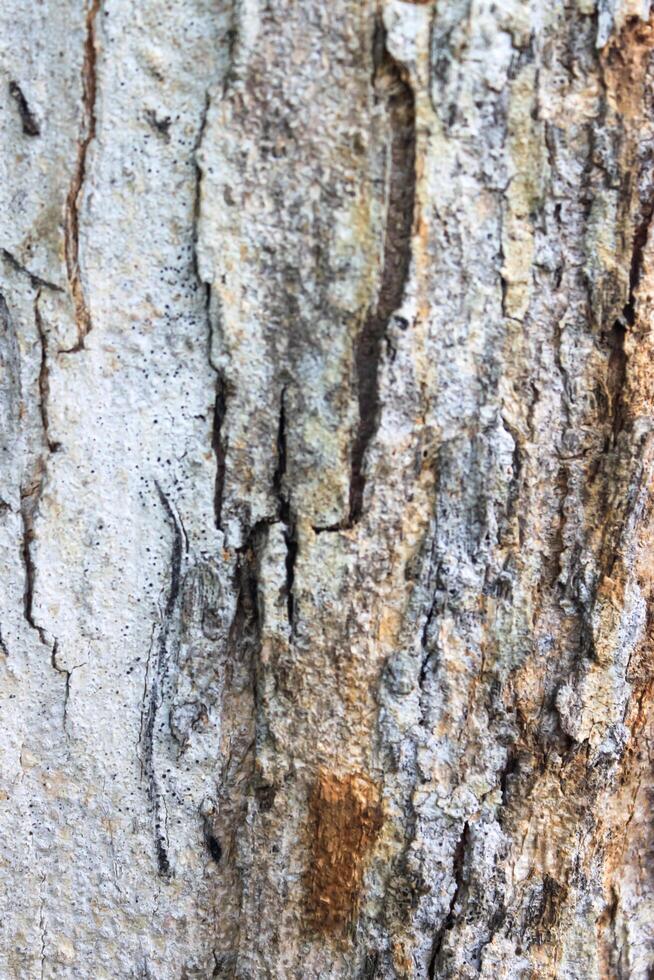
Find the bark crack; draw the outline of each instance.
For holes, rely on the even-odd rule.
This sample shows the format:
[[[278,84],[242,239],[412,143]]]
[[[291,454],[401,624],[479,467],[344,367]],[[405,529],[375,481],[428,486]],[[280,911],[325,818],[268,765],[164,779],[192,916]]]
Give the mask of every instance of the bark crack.
[[[204,294],[204,310],[207,326],[208,360],[210,367],[216,374],[216,384],[213,414],[212,437],[212,447],[216,462],[216,471],[214,495],[214,509],[215,525],[218,530],[222,530],[222,513],[226,466],[226,449],[222,436],[222,430],[226,409],[226,387],[222,373],[213,362],[213,325],[211,312],[212,292],[210,283],[204,280],[201,274],[198,252],[199,242],[199,224],[201,213],[201,197],[202,169],[198,160],[198,153],[203,142],[211,100],[207,89],[197,136],[193,150],[196,177],[193,210],[192,241],[193,253],[193,270],[199,288]]]
[[[87,10],[85,23],[86,31],[82,69],[82,119],[75,168],[66,201],[65,210],[64,249],[69,287],[73,302],[78,335],[77,344],[61,353],[75,353],[85,348],[85,339],[92,327],[91,319],[79,266],[79,213],[80,199],[86,175],[88,147],[96,135],[97,56],[95,20],[101,5],[101,0],[91,0]]]
[[[23,133],[28,136],[33,137],[40,135],[40,128],[38,123],[20,86],[15,80],[9,81],[9,94],[16,103],[21,120]]]
[[[39,404],[43,435],[48,451],[52,453],[59,451],[61,447],[60,443],[51,440],[49,436],[49,424],[48,405],[50,392],[49,377],[48,348],[47,336],[39,308],[40,291],[35,295],[34,308],[35,323],[40,342],[41,354],[38,382],[39,390]]]
[[[278,434],[277,439],[277,465],[273,480],[274,491],[278,502],[278,515],[285,528],[284,535],[287,550],[285,566],[286,570],[286,582],[287,616],[289,625],[292,631],[294,624],[294,596],[293,589],[295,574],[295,566],[298,549],[295,522],[292,515],[289,497],[285,482],[287,467],[285,388],[281,391]]]
[[[170,582],[165,607],[162,612],[159,634],[155,644],[154,631],[146,668],[143,703],[141,713],[141,729],[139,741],[141,764],[141,776],[146,779],[148,796],[153,813],[155,849],[159,874],[168,878],[172,873],[168,852],[167,809],[157,777],[155,762],[154,729],[158,712],[163,702],[164,690],[170,657],[169,640],[180,590],[183,555],[183,530],[179,519],[168,498],[156,480],[156,489],[172,532],[172,543],[170,563]]]
[[[32,550],[32,546],[35,535],[34,522],[35,513],[42,489],[43,475],[42,471],[37,484],[32,484],[25,490],[21,490],[21,497],[20,510],[22,526],[22,555],[25,572],[25,580],[23,596],[24,617],[29,626],[37,632],[42,643],[47,642],[44,628],[35,622],[33,611],[36,569]]]
[[[67,716],[68,704],[70,696],[70,685],[73,672],[82,666],[86,666],[87,662],[73,665],[70,669],[60,667],[57,660],[58,646],[56,638],[51,649],[51,665],[55,671],[65,676],[65,683],[62,727],[65,735],[68,737],[67,726]]]
[[[407,71],[389,52],[386,43],[386,31],[379,16],[376,21],[373,40],[373,86],[376,99],[385,102],[391,135],[388,150],[386,189],[386,212],[381,277],[376,302],[369,310],[356,342],[355,363],[358,396],[359,422],[351,454],[350,506],[349,525],[357,523],[361,517],[366,479],[364,462],[367,449],[377,429],[379,414],[379,370],[383,340],[392,315],[401,305],[411,262],[411,243],[415,203],[416,112],[414,95]]]
[[[41,972],[41,980],[45,977],[46,954],[47,932],[45,921],[45,901],[43,895],[43,891],[46,881],[46,877],[44,874],[41,879],[39,919],[40,940],[41,944],[40,954]]]
[[[29,270],[26,266],[22,265],[14,255],[5,247],[0,250],[3,257],[15,272],[22,274],[29,278],[31,285],[35,288],[46,288],[59,293],[64,291],[61,287],[47,280],[45,280]]]
[[[450,903],[448,912],[441,928],[435,937],[428,969],[429,980],[435,980],[437,973],[438,962],[447,933],[451,930],[456,920],[456,905],[461,895],[464,885],[464,871],[466,851],[469,844],[469,825],[466,821],[459,839],[454,850],[452,866],[452,870],[455,886]]]
[[[607,340],[610,350],[608,369],[608,386],[610,398],[612,421],[612,436],[615,443],[625,424],[625,410],[623,392],[626,376],[626,363],[625,342],[627,330],[634,327],[636,320],[636,294],[642,276],[645,248],[647,244],[650,227],[654,216],[654,199],[649,201],[642,218],[635,230],[632,246],[629,279],[629,289],[627,301],[622,311],[622,316],[616,320],[608,334]]]
[[[40,343],[41,353],[38,379],[39,397],[39,409],[41,420],[44,449],[37,457],[28,483],[20,489],[20,510],[22,526],[22,556],[25,573],[25,581],[23,597],[24,618],[31,628],[37,632],[42,643],[47,643],[46,630],[36,622],[33,613],[36,572],[36,567],[33,554],[36,515],[45,485],[48,454],[57,452],[61,448],[59,443],[50,440],[48,416],[49,375],[47,348],[47,337],[39,309],[40,289],[35,296],[33,305],[35,324]]]
[[[216,462],[216,471],[214,495],[214,506],[215,524],[218,530],[222,530],[222,514],[226,469],[226,448],[222,436],[222,427],[224,422],[226,409],[225,386],[220,374],[218,373],[214,406],[212,437],[212,446]]]

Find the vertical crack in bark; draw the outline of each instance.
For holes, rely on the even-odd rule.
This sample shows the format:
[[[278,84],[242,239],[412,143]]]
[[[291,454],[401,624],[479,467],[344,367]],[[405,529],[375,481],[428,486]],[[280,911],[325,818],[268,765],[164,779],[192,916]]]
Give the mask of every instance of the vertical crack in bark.
[[[252,527],[243,545],[236,550],[237,559],[233,581],[236,602],[225,649],[225,673],[221,707],[221,743],[219,749],[220,773],[216,786],[216,799],[207,812],[209,822],[205,826],[205,840],[213,859],[217,861],[218,849],[208,841],[207,831],[220,847],[220,872],[227,904],[221,928],[221,947],[227,959],[221,959],[222,968],[233,963],[233,955],[226,950],[238,951],[244,926],[239,915],[248,877],[241,843],[251,816],[249,805],[257,790],[256,763],[258,728],[262,709],[260,693],[260,663],[262,639],[259,600],[259,563],[269,524],[261,520]]]
[[[512,745],[507,750],[506,761],[499,774],[499,784],[502,806],[506,807],[510,798],[512,786],[512,777],[516,777],[520,770],[520,763],[518,754],[516,748]]]
[[[34,514],[36,507],[35,497],[39,496],[40,488],[40,483],[21,492],[22,550],[22,556],[25,573],[25,579],[23,595],[23,605],[24,617],[29,626],[38,633],[41,642],[46,643],[45,630],[35,622],[33,611],[35,577],[36,571],[32,553],[32,544],[34,537]]]
[[[25,573],[24,600],[24,617],[27,622],[39,635],[41,642],[47,643],[45,629],[35,622],[33,611],[36,570],[32,548],[35,535],[35,518],[45,484],[48,454],[57,452],[60,448],[60,444],[49,439],[48,412],[49,380],[47,337],[39,307],[40,289],[35,296],[33,305],[35,325],[39,339],[41,352],[38,378],[39,398],[39,408],[42,429],[43,451],[38,455],[27,485],[21,489],[21,501],[20,508],[23,532],[22,537],[22,554]]]
[[[38,382],[39,390],[39,406],[44,440],[49,453],[55,453],[61,448],[61,444],[50,439],[48,407],[50,391],[49,382],[49,365],[47,336],[39,308],[40,290],[35,296],[34,305],[34,313],[35,323],[40,342],[41,354]]]
[[[213,415],[212,438],[212,447],[216,461],[216,473],[214,495],[214,511],[216,528],[222,531],[222,512],[226,465],[226,449],[221,435],[226,409],[226,387],[222,373],[215,365],[212,358],[213,338],[213,327],[211,310],[212,296],[211,284],[201,277],[198,253],[200,215],[201,211],[201,194],[202,172],[197,156],[203,141],[210,105],[209,93],[207,90],[198,132],[193,151],[196,178],[193,211],[192,245],[193,249],[193,268],[198,287],[204,295],[204,309],[207,326],[208,360],[210,366],[216,375],[216,386]]]
[[[447,933],[451,930],[456,920],[455,908],[464,887],[464,871],[466,851],[469,844],[469,825],[466,821],[454,851],[452,872],[455,884],[455,888],[450,903],[449,909],[443,924],[435,937],[428,969],[429,980],[434,980],[439,975],[436,971],[438,966],[438,962]]]
[[[630,266],[628,299],[622,311],[622,317],[615,321],[607,339],[611,352],[609,359],[607,381],[611,404],[612,426],[612,435],[614,444],[625,425],[623,391],[626,375],[626,365],[625,340],[627,330],[636,324],[636,294],[642,274],[644,259],[644,251],[647,243],[649,231],[654,215],[654,200],[648,202],[645,212],[634,233]]]
[[[139,744],[141,752],[141,775],[146,778],[149,801],[153,811],[155,848],[159,873],[166,878],[172,874],[168,853],[167,811],[156,774],[154,751],[154,728],[157,715],[163,701],[164,689],[170,656],[169,640],[180,589],[183,552],[183,534],[180,522],[168,498],[156,480],[155,486],[172,532],[172,545],[170,563],[170,584],[157,640],[153,641],[147,662]]]
[[[41,879],[39,916],[40,947],[40,970],[41,980],[44,980],[45,973],[46,959],[47,929],[45,922],[45,901],[43,895],[43,891],[46,881],[46,877],[44,874]]]
[[[366,478],[364,468],[365,454],[378,425],[379,405],[379,368],[383,339],[391,316],[401,305],[410,265],[416,177],[415,168],[416,146],[415,100],[406,69],[393,58],[386,46],[386,31],[379,17],[376,22],[373,43],[374,72],[373,83],[376,97],[385,102],[391,135],[388,155],[387,196],[381,278],[376,302],[369,311],[356,343],[355,362],[358,395],[359,423],[351,454],[350,526],[361,518]]]
[[[37,456],[33,467],[20,491],[20,509],[22,528],[22,540],[21,551],[25,575],[23,595],[23,609],[24,617],[29,626],[37,632],[42,643],[47,642],[44,628],[36,623],[33,612],[36,570],[32,547],[35,535],[35,517],[41,497],[45,480],[46,456],[42,451]],[[47,408],[44,403],[44,399],[47,395],[47,366],[45,348],[45,335],[38,307],[40,290],[34,298],[34,310],[35,324],[41,345],[41,360],[38,378],[43,441],[48,447],[47,430]]]
[[[33,137],[40,135],[40,127],[34,115],[20,86],[15,80],[9,81],[9,93],[16,103],[21,120],[23,133],[28,136]]]
[[[57,659],[58,649],[58,642],[55,638],[51,652],[51,665],[55,671],[65,676],[65,683],[63,713],[63,718],[62,725],[65,736],[68,737],[67,724],[67,719],[68,705],[70,697],[70,685],[73,672],[80,667],[85,666],[86,662],[74,665],[69,669],[60,667]]]
[[[84,348],[85,339],[92,327],[91,320],[79,267],[79,205],[86,173],[88,148],[96,133],[96,115],[95,111],[97,88],[96,61],[97,56],[95,20],[102,0],[91,0],[86,15],[86,34],[82,70],[82,122],[78,142],[76,163],[65,206],[64,248],[69,287],[74,306],[78,337],[77,343],[64,353],[76,353]]]
[[[216,383],[216,392],[214,408],[212,435],[212,446],[216,462],[216,472],[214,496],[214,510],[216,527],[222,531],[222,513],[226,468],[226,450],[222,436],[222,430],[226,409],[225,386],[219,373]]]
[[[278,501],[279,518],[285,526],[284,535],[287,547],[286,562],[286,580],[287,614],[289,626],[293,629],[294,621],[294,597],[293,590],[295,571],[295,565],[298,548],[295,524],[292,516],[289,498],[284,482],[287,466],[286,423],[285,402],[285,389],[282,389],[280,403],[279,425],[277,440],[277,465],[273,480],[274,491]]]

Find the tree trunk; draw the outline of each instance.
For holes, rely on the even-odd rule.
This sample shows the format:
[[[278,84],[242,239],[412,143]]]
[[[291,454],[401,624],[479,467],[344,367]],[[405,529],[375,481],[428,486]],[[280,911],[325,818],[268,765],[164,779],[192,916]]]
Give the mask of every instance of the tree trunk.
[[[646,978],[654,975],[653,704],[654,410],[654,24],[647,0],[301,0],[4,0],[0,13],[3,141],[0,147],[0,539],[4,580],[1,604],[2,978]]]

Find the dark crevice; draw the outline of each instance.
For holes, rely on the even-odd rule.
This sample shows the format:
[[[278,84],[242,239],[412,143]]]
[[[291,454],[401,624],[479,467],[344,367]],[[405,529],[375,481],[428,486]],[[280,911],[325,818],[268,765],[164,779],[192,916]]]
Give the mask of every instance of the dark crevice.
[[[499,783],[502,803],[502,806],[506,806],[508,802],[511,789],[512,778],[518,774],[520,766],[517,752],[513,749],[509,749],[507,753],[506,761],[504,766],[500,773]]]
[[[339,532],[346,529],[350,526],[348,522],[339,522],[332,525],[313,525],[312,528],[313,532],[317,535],[324,533],[330,533]]]
[[[36,568],[33,555],[33,544],[35,536],[35,519],[46,479],[47,453],[55,453],[61,448],[60,444],[49,439],[48,414],[49,379],[47,356],[47,339],[39,308],[40,291],[36,292],[33,305],[35,324],[41,350],[38,380],[40,413],[44,448],[35,461],[29,481],[21,490],[20,510],[22,523],[22,541],[21,550],[25,574],[25,581],[23,597],[24,619],[39,635],[41,642],[46,643],[46,631],[35,622],[33,611],[36,574]]]
[[[350,509],[349,518],[350,526],[361,518],[366,478],[364,470],[365,453],[378,426],[379,407],[379,368],[383,341],[391,316],[401,305],[411,260],[411,240],[415,202],[415,165],[416,143],[415,100],[406,69],[392,57],[386,46],[386,31],[379,17],[376,22],[373,41],[373,58],[374,66],[373,85],[376,98],[385,103],[390,130],[389,171],[387,175],[387,197],[381,277],[376,303],[369,311],[358,337],[355,350],[355,365],[358,396],[359,422],[351,457]]]
[[[16,103],[22,123],[22,129],[24,134],[31,137],[35,137],[40,135],[40,127],[34,115],[20,86],[17,82],[13,80],[9,82],[9,93]]]
[[[71,682],[73,671],[83,666],[86,666],[86,662],[75,665],[68,669],[59,666],[57,658],[58,648],[58,643],[55,638],[51,651],[51,666],[57,672],[65,676],[64,700],[62,725],[64,733],[67,737],[67,729],[68,707],[71,690]]]
[[[180,522],[168,498],[156,480],[155,486],[172,532],[172,541],[170,563],[170,583],[158,635],[152,644],[147,665],[139,744],[141,751],[141,771],[147,782],[148,799],[153,810],[155,846],[158,869],[161,876],[169,877],[172,872],[168,855],[168,849],[165,802],[157,778],[154,753],[154,731],[157,715],[163,701],[165,684],[171,655],[170,636],[174,623],[174,616],[180,590],[183,555],[183,533]]]
[[[47,337],[39,308],[40,291],[35,295],[34,310],[35,323],[40,343],[41,353],[38,382],[39,392],[39,406],[44,440],[49,452],[54,453],[61,449],[61,443],[50,440],[49,433],[48,403],[49,397],[49,373],[48,360]]]
[[[625,350],[626,328],[625,323],[620,320],[616,320],[605,338],[610,351],[607,372],[607,386],[610,400],[611,424],[613,441],[616,441],[624,425],[623,391],[626,375],[626,355]],[[629,309],[629,303],[624,309]]]
[[[284,481],[287,469],[286,419],[285,404],[285,389],[281,389],[280,408],[277,441],[277,464],[273,479],[274,492],[278,502],[278,508],[279,518],[285,526],[284,535],[287,549],[286,558],[286,580],[287,616],[289,625],[292,630],[294,623],[294,597],[293,590],[295,574],[295,565],[298,549],[295,524],[292,514],[290,503]]]
[[[208,841],[208,848],[212,858],[217,863],[219,863],[222,856],[222,848],[218,840],[214,836],[209,836]]]
[[[633,241],[630,267],[628,300],[622,311],[622,316],[616,320],[606,336],[606,342],[610,351],[607,375],[607,385],[609,393],[612,422],[612,435],[614,444],[624,427],[625,421],[623,398],[623,392],[626,376],[626,367],[627,359],[625,351],[626,332],[636,324],[636,294],[642,275],[645,249],[654,212],[654,199],[648,203],[644,214],[635,231]]]
[[[82,69],[82,117],[80,134],[78,141],[76,162],[65,206],[64,248],[69,287],[73,302],[78,335],[77,344],[61,353],[76,353],[84,348],[85,338],[91,329],[92,325],[79,269],[79,207],[86,171],[88,147],[96,135],[96,106],[97,84],[96,65],[97,53],[95,20],[102,0],[90,0],[86,16],[86,33]]]
[[[452,872],[455,884],[455,888],[450,903],[449,909],[443,924],[435,937],[428,969],[429,980],[434,980],[438,976],[437,972],[438,962],[447,933],[451,930],[456,920],[456,906],[462,893],[464,885],[464,869],[466,852],[469,842],[469,825],[466,821],[454,851]]]
[[[199,225],[201,210],[201,196],[202,170],[198,160],[198,154],[205,133],[210,103],[210,98],[207,90],[205,97],[198,131],[193,151],[195,170],[195,193],[193,205],[192,250],[193,270],[198,286],[204,297],[204,310],[207,326],[208,359],[210,367],[216,374],[216,387],[214,404],[212,434],[212,447],[216,462],[216,472],[214,494],[214,507],[215,525],[218,530],[222,530],[222,515],[226,469],[226,446],[222,431],[226,410],[226,386],[223,374],[216,367],[212,359],[213,337],[212,304],[212,294],[211,285],[202,278],[198,254],[199,240]]]
[[[42,643],[47,643],[44,629],[35,622],[33,611],[36,569],[32,551],[32,546],[34,538],[34,517],[41,490],[41,479],[37,484],[25,492],[21,492],[22,550],[22,556],[25,573],[25,579],[23,595],[23,603],[24,617],[29,626],[37,632]]]
[[[222,514],[226,467],[226,448],[222,436],[222,430],[226,409],[225,388],[219,375],[216,385],[216,394],[214,406],[212,437],[212,446],[216,462],[216,471],[214,495],[214,510],[216,527],[222,530]]]
[[[22,274],[29,278],[31,285],[35,288],[46,288],[56,292],[63,292],[64,290],[59,286],[40,277],[21,264],[11,252],[4,248],[0,250],[5,260],[15,272]]]
[[[24,570],[23,605],[24,620],[37,632],[41,641],[46,643],[45,630],[35,622],[33,612],[36,569],[33,554],[33,543],[35,535],[34,522],[44,482],[44,454],[37,454],[32,464],[22,478],[20,489],[20,514],[22,529],[20,552]],[[20,380],[19,350],[15,328],[4,296],[0,292],[0,377],[3,383],[7,431],[3,435],[5,439],[12,440],[10,433],[18,427],[23,403]],[[6,502],[2,501],[0,510],[11,509]]]
[[[180,522],[172,507],[168,498],[157,481],[154,482],[161,502],[165,510],[173,535],[171,562],[171,582],[165,609],[165,633],[169,631],[170,621],[179,593],[181,577],[181,568],[183,545],[183,533]]]
[[[172,120],[170,116],[159,118],[153,110],[146,110],[145,115],[146,119],[153,129],[163,137],[165,142],[170,142],[170,129],[172,122]]]

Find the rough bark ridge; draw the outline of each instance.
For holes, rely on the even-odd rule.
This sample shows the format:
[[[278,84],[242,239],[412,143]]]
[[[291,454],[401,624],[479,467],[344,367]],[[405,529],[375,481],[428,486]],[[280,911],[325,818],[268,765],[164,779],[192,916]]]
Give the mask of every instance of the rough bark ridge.
[[[267,4],[262,0],[5,0],[0,11],[0,86],[5,134],[0,151],[0,549],[5,576],[0,611],[0,802],[4,871],[0,976],[26,978],[648,978],[654,969],[653,563],[654,143],[654,20],[647,0],[369,0]]]

